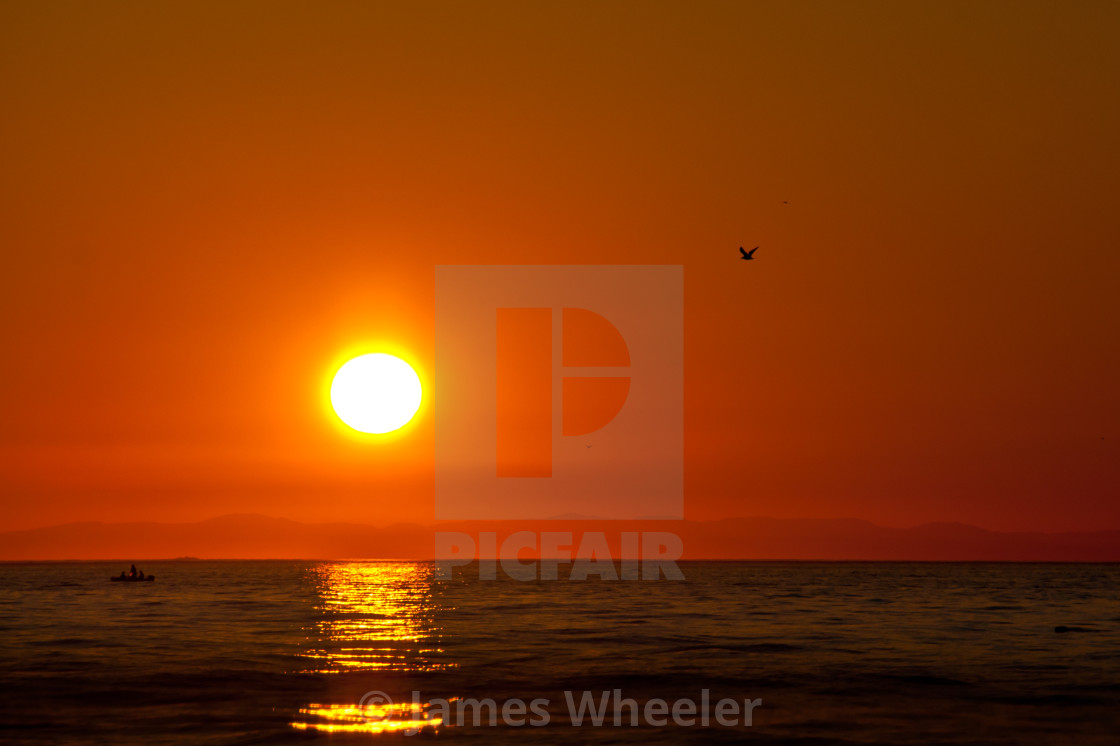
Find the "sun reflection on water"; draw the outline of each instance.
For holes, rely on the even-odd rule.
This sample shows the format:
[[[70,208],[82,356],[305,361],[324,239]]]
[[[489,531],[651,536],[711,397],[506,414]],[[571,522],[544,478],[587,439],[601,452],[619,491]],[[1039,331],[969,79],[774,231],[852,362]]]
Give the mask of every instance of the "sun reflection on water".
[[[291,722],[292,727],[301,730],[313,730],[325,732],[354,732],[375,733],[428,730],[436,731],[444,722],[439,714],[427,715],[423,706],[415,703],[404,703],[374,706],[311,704],[299,710],[300,715],[316,719],[311,722]]]
[[[445,670],[456,666],[445,658],[441,645],[442,631],[436,620],[436,603],[432,593],[434,569],[430,563],[400,562],[336,562],[319,564],[309,569],[319,600],[316,609],[318,620],[306,630],[309,642],[300,655],[307,661],[305,672],[320,674],[384,673],[395,672],[413,673]],[[427,713],[428,702],[409,702],[404,693],[393,693],[397,703],[311,703],[299,709],[297,719],[289,724],[295,729],[347,733],[415,732],[421,729],[436,729],[444,723],[436,713]],[[370,682],[373,689],[379,682],[375,679]]]
[[[309,660],[310,671],[316,673],[339,673],[347,671],[398,671],[421,672],[442,670],[453,665],[436,659],[442,652],[431,589],[435,571],[429,563],[397,562],[347,562],[343,563],[325,563],[311,568],[320,598],[319,619],[312,631],[311,644],[301,655]]]

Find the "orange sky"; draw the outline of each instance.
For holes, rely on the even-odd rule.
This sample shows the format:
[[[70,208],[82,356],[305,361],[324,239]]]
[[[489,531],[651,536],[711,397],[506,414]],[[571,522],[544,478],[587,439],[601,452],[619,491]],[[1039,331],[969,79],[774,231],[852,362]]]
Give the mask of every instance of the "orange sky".
[[[952,519],[996,529],[1050,530],[1120,528],[1120,320],[1117,197],[1120,192],[1120,6],[1106,3],[181,3],[12,2],[0,6],[0,298],[4,348],[0,370],[0,531],[82,520],[192,520],[241,511],[308,520],[378,523],[433,519],[431,407],[402,436],[377,443],[347,436],[324,410],[324,382],[346,354],[390,345],[429,376],[433,362],[433,277],[436,264],[680,264],[685,276],[685,480],[687,516],[859,517],[890,526]],[[740,245],[763,246],[750,265],[737,259]]]

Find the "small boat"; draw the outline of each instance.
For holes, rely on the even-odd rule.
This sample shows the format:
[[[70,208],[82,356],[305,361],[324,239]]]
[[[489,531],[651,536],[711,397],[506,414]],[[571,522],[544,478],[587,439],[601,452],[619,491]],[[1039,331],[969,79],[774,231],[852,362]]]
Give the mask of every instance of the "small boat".
[[[112,576],[109,580],[116,582],[141,582],[154,581],[154,575],[149,575],[142,577],[128,577]]]

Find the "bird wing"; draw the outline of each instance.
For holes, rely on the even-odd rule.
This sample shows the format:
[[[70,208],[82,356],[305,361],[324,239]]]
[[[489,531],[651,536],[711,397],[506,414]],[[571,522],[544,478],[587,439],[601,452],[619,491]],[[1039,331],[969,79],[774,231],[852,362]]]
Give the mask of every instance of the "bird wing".
[[[749,253],[745,253],[745,254],[748,258],[752,257],[755,252],[760,247],[756,246]]]
[[[748,256],[748,253],[742,248],[744,247],[740,247],[739,250],[744,257]]]

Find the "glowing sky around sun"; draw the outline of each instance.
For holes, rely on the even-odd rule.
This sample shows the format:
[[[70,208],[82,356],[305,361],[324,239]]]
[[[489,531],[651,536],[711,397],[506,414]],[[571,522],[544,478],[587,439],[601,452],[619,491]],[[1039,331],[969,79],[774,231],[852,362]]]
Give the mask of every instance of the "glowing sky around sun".
[[[955,520],[998,529],[1054,530],[1120,527],[1120,388],[1119,226],[1114,204],[1120,181],[1120,5],[1104,3],[489,3],[481,5],[341,2],[330,6],[207,2],[165,5],[9,2],[0,7],[0,81],[6,115],[0,120],[0,299],[5,349],[0,374],[0,530],[105,519],[139,505],[145,520],[182,521],[249,512],[314,521],[389,522],[432,518],[433,389],[408,425],[385,436],[359,437],[340,423],[328,400],[331,377],[348,358],[380,349],[409,362],[424,382],[432,369],[435,264],[668,264],[684,266],[685,516],[858,517],[889,525]],[[761,246],[752,263],[738,260],[738,246]]]

